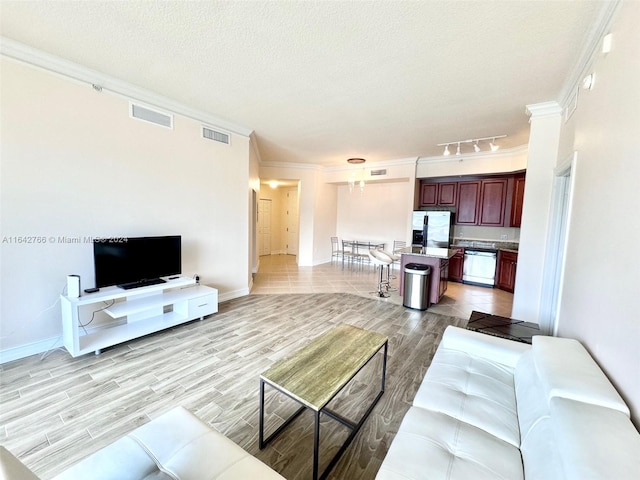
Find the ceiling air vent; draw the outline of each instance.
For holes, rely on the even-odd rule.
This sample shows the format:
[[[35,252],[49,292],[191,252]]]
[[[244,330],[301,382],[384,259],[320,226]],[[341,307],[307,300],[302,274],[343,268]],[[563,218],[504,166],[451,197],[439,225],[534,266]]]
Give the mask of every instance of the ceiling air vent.
[[[148,108],[134,103],[130,103],[130,117],[159,125],[171,129],[173,128],[173,117],[172,115]]]
[[[220,132],[204,126],[202,128],[202,134],[203,138],[216,141],[225,144],[230,145],[230,135],[227,133]]]
[[[371,170],[371,176],[383,176],[387,174],[387,170],[385,169],[379,169],[377,170]]]

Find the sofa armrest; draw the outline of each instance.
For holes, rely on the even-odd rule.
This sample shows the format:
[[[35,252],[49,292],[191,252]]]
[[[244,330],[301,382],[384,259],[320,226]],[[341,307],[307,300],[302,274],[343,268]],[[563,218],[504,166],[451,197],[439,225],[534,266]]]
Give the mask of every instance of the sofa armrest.
[[[39,480],[39,478],[15,456],[3,446],[0,445],[0,479],[13,480]]]
[[[441,342],[438,348],[443,348],[462,351],[488,360],[515,368],[516,365],[522,354],[530,350],[530,345],[477,332],[453,326],[448,326],[445,331]]]
[[[549,399],[556,397],[562,397],[615,409],[629,416],[631,411],[604,373],[583,346],[577,340],[565,338],[537,336],[533,338],[533,356],[536,370]]]
[[[640,479],[640,435],[631,422],[628,416],[617,410],[563,398],[556,397],[551,399],[551,419],[559,455],[563,468],[565,480],[576,480]]]

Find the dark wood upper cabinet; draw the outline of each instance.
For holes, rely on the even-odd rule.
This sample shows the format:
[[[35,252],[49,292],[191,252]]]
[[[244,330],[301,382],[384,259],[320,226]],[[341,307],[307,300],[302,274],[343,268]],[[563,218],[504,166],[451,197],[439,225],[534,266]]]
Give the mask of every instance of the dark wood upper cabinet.
[[[458,197],[457,210],[455,219],[455,223],[461,225],[478,225],[478,208],[480,197],[480,191],[481,181],[470,181],[468,182],[458,182]]]
[[[448,182],[444,183],[421,183],[420,202],[420,206],[425,207],[456,206],[457,192],[458,182]]]
[[[421,183],[420,205],[430,207],[437,206],[437,198],[438,184],[434,183]]]
[[[504,226],[508,179],[504,178],[481,180],[481,188],[479,218],[478,225],[487,226]]]
[[[510,219],[510,227],[520,227],[521,225],[522,211],[524,195],[525,183],[525,177],[523,174],[522,176],[518,176],[514,178],[513,196]]]
[[[455,224],[460,225],[472,225],[506,227],[504,226],[520,227],[521,222],[525,175],[521,173],[499,175],[451,177],[442,177],[420,181],[420,207],[438,207],[455,208]]]
[[[446,183],[438,183],[438,206],[456,206],[458,182],[448,182]]]

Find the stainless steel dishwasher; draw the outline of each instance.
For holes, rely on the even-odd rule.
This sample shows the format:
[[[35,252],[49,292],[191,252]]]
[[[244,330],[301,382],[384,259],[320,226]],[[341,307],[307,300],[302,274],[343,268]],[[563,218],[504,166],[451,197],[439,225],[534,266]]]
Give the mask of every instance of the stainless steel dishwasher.
[[[489,286],[493,287],[495,284],[495,279],[497,259],[497,251],[483,250],[465,249],[463,268],[463,283],[485,286]]]

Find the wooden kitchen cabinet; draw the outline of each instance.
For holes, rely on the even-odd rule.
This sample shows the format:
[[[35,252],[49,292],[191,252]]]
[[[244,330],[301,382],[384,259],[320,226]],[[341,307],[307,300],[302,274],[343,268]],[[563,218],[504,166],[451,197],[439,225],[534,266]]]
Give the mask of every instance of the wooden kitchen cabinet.
[[[438,184],[434,183],[421,183],[420,206],[427,207],[432,207],[437,205],[437,190]]]
[[[520,227],[521,225],[522,211],[524,195],[525,183],[525,175],[515,177],[514,182],[512,197],[512,202],[510,220],[510,227]]]
[[[456,205],[457,191],[458,182],[446,182],[442,183],[421,183],[420,206],[425,207],[436,207],[443,206],[448,207]]]
[[[506,178],[496,178],[481,181],[480,192],[480,198],[478,218],[478,225],[485,226],[504,226],[508,179]]]
[[[446,183],[438,183],[438,195],[437,200],[438,206],[456,206],[458,182],[448,182]]]
[[[480,198],[480,191],[481,181],[467,181],[458,183],[458,199],[457,210],[455,219],[455,223],[459,225],[478,225],[478,206]]]
[[[449,281],[462,282],[463,271],[464,255],[464,248],[454,247],[450,247],[457,252],[453,257],[449,259]]]
[[[449,268],[449,264],[450,260],[441,259],[440,262],[440,266],[439,287],[438,291],[439,293],[439,298],[442,298],[448,287]]]
[[[420,207],[455,207],[455,225],[469,225],[501,227],[510,226],[519,227],[521,222],[525,175],[521,173],[500,175],[453,177],[442,177],[420,181]]]
[[[518,254],[514,252],[509,252],[501,250],[498,253],[497,269],[496,276],[496,286],[500,289],[513,293],[515,288],[515,281],[516,275]]]

